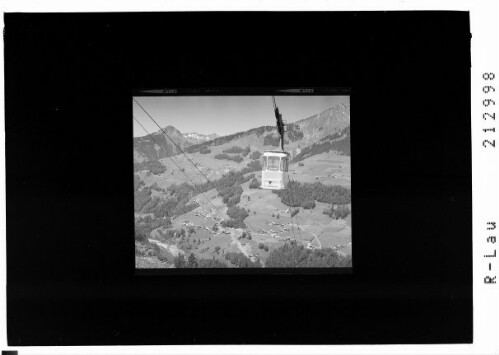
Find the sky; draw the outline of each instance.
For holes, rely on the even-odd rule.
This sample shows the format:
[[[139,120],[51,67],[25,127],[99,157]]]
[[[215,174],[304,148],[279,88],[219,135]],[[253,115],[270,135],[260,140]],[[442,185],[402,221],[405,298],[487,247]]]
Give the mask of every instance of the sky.
[[[183,133],[217,134],[221,136],[247,130],[265,125],[274,126],[276,122],[273,110],[272,97],[268,96],[179,96],[175,97],[134,97],[163,128],[169,125],[173,126]],[[311,116],[342,103],[349,103],[349,96],[276,96],[276,102],[285,121],[291,123]],[[155,124],[137,104],[133,101],[133,115],[145,128],[150,133],[156,132],[160,129]],[[147,134],[134,119],[134,137],[139,137]]]

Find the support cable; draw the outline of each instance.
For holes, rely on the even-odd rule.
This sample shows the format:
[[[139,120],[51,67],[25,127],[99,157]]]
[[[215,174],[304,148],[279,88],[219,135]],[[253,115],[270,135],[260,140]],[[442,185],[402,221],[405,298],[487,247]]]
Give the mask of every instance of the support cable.
[[[170,159],[179,170],[180,171],[185,175],[192,184],[194,189],[196,188],[196,185],[190,177],[183,170],[175,161],[171,156],[168,156]],[[154,142],[156,144],[161,147],[158,143],[153,137],[137,119],[133,115],[133,118],[142,128],[150,137]],[[215,209],[220,215],[223,219],[225,219],[223,215],[221,213],[206,196],[203,192],[199,191],[203,196]]]

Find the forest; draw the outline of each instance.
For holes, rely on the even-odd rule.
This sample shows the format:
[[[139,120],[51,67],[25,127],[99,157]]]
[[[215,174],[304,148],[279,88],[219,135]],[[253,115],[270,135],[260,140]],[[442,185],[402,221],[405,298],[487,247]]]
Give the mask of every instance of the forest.
[[[230,206],[227,211],[227,214],[233,219],[239,219],[244,220],[247,216],[248,218],[248,212],[243,208],[241,208],[237,206]]]
[[[314,208],[315,206],[314,200],[320,202],[339,205],[347,204],[351,202],[351,189],[337,185],[332,186],[324,185],[320,182],[310,183],[300,183],[293,180],[288,183],[288,188],[284,190],[272,190],[276,194],[281,198],[281,202],[288,206],[293,207]]]
[[[147,187],[145,187],[143,182],[136,176],[134,176],[134,209],[136,213],[151,213],[157,218],[169,217],[173,218],[193,210],[199,206],[197,203],[189,203],[189,201],[193,187],[185,183],[180,185],[171,185],[166,191],[158,187],[157,184]],[[164,193],[168,192],[169,196],[165,198],[157,197],[159,196],[152,197],[152,191],[154,190],[160,191]]]
[[[330,134],[322,138],[319,142],[323,142],[325,141],[338,139],[342,137],[343,133],[349,133],[349,128],[347,131],[346,129],[342,131],[344,132],[339,132],[332,134]]]
[[[176,268],[227,268],[227,265],[220,261],[215,259],[198,259],[194,254],[190,254],[186,259],[182,254],[174,258],[173,263]]]
[[[327,209],[324,210],[323,213],[333,218],[334,219],[343,219],[347,217],[350,213],[350,209],[346,206],[340,205],[334,206],[336,205],[332,205],[331,208]]]
[[[171,226],[171,218],[153,218],[150,216],[146,216],[141,218],[140,217],[135,219],[135,238],[141,239],[143,234],[147,239],[150,234],[152,230],[163,226],[163,227],[167,228]]]
[[[225,160],[234,161],[238,163],[244,160],[240,155],[229,155],[225,153],[221,153],[216,155],[215,154],[214,158],[220,160]]]
[[[223,227],[230,228],[244,228],[247,226],[243,223],[245,222],[241,220],[228,219],[230,220],[225,220],[221,222],[221,224]]]
[[[240,185],[250,179],[250,176],[246,177],[241,173],[230,172],[229,174],[225,175],[220,179],[216,181],[216,188],[223,200],[223,201],[228,207],[236,204],[240,202],[240,197],[243,191],[242,187]]]
[[[226,186],[221,186],[217,187],[219,194],[222,198],[224,203],[228,206],[227,214],[231,219],[222,222],[222,226],[233,228],[245,228],[244,220],[249,214],[243,209],[236,206],[240,201],[243,190],[240,185],[253,177],[251,175],[246,177],[241,173],[229,173],[229,175],[225,177]]]
[[[223,201],[228,207],[236,205],[240,202],[240,197],[242,194],[243,190],[241,186],[239,185],[233,185],[231,186],[225,187],[221,189],[219,189],[219,196],[221,196]]]
[[[233,205],[228,208],[227,213],[227,215],[232,219],[225,221],[223,221],[222,224],[223,227],[236,228],[246,228],[246,225],[244,223],[244,219],[249,215],[247,211],[244,209],[234,205]]]
[[[250,189],[256,189],[260,187],[260,184],[256,178],[253,178],[250,183],[249,186]]]
[[[228,252],[225,254],[225,258],[229,261],[236,266],[240,268],[261,268],[261,264],[258,262],[253,262],[243,254],[242,253]]]
[[[258,160],[262,155],[259,151],[253,151],[250,156],[250,159],[254,160]]]
[[[249,146],[245,147],[247,148],[242,148],[238,146],[233,146],[233,147],[223,150],[223,153],[237,154],[241,154],[243,156],[247,156],[251,151]]]
[[[140,163],[134,163],[134,172],[137,172],[143,170],[147,170],[151,172],[151,173],[155,175],[159,175],[165,172],[166,172],[166,168],[160,161],[156,160],[148,160]]]
[[[242,169],[240,173],[244,174],[257,171],[261,171],[262,167],[260,161],[258,160],[253,160],[247,164],[247,167]]]
[[[299,245],[294,242],[287,243],[271,252],[267,258],[265,266],[269,268],[276,268],[317,267],[352,267],[351,256],[343,256],[339,254],[331,248],[324,248],[316,250],[311,250],[306,248],[302,245]]]

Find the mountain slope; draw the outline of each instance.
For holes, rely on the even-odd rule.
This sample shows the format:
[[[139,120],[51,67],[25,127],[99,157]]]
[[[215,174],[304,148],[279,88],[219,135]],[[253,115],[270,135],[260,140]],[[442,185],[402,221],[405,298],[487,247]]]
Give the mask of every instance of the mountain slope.
[[[347,102],[328,109],[318,114],[287,125],[287,132],[285,135],[285,146],[286,150],[292,150],[300,146],[301,148],[314,143],[326,137],[338,134],[350,125],[350,106]],[[210,141],[188,147],[187,151],[192,153],[201,151],[206,148],[230,144],[236,145],[249,144],[253,147],[259,149],[277,147],[279,143],[279,136],[274,126],[264,126],[226,136],[220,137]]]
[[[257,151],[271,150],[277,148],[279,144],[279,137],[274,126],[264,126],[225,136],[219,137],[215,135],[206,135],[195,133],[182,133],[172,126],[167,126],[165,130],[169,137],[183,150],[188,153],[205,153],[206,157],[214,156],[234,146],[244,148],[249,146],[252,151]],[[292,156],[299,154],[301,150],[322,140],[341,139],[350,134],[346,130],[350,123],[350,106],[347,102],[330,108],[318,114],[287,125],[287,131],[285,135],[285,149],[291,152]],[[181,153],[170,140],[160,131],[153,134],[156,144],[149,136],[134,138],[134,156],[136,161],[147,160],[156,160]],[[273,117],[269,115],[269,120],[273,123]]]
[[[183,150],[189,146],[205,142],[218,137],[216,134],[206,135],[195,133],[187,133],[183,134],[174,127],[170,125],[163,129],[171,139],[171,140],[160,130],[152,134],[153,139],[149,135],[134,138],[134,155],[137,161],[146,159],[151,160],[155,160],[174,155],[181,154],[180,150],[175,145],[175,144]]]
[[[343,103],[308,118],[295,122],[295,125],[299,126],[301,131],[304,135],[304,140],[308,142],[312,140],[316,141],[321,139],[324,137],[340,132],[350,125],[350,105],[347,103]]]

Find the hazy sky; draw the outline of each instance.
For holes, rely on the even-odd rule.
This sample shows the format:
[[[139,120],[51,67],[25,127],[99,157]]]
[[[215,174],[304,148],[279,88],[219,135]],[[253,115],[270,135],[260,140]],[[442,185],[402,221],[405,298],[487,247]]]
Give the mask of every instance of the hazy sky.
[[[183,133],[195,133],[226,135],[266,125],[274,126],[276,122],[274,114],[271,96],[202,96],[194,97],[135,97],[141,104],[158,123],[162,128],[171,125]],[[349,103],[349,96],[276,96],[276,101],[284,120],[289,123],[294,122],[321,112],[338,104]],[[150,133],[157,132],[159,129],[134,101],[133,103],[133,115]],[[145,131],[134,121],[134,137],[147,135]]]

